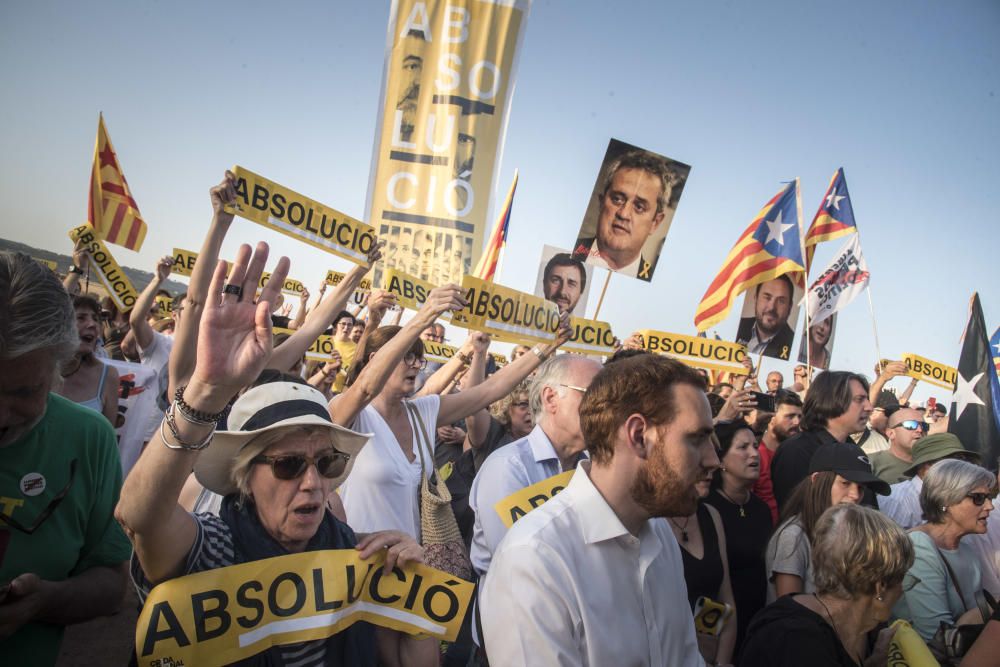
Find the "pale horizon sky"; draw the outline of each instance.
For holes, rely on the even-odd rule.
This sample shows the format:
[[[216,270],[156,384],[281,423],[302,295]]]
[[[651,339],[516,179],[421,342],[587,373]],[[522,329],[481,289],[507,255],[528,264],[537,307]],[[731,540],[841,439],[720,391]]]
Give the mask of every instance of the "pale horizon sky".
[[[907,351],[955,366],[971,292],[979,290],[990,332],[1000,324],[994,245],[1000,161],[1000,3],[991,0],[812,3],[668,2],[559,2],[536,0],[528,17],[495,200],[503,198],[515,167],[521,174],[499,283],[531,292],[543,244],[569,247],[575,238],[608,140],[613,137],[689,164],[692,168],[651,285],[614,275],[601,314],[621,338],[642,327],[692,335],[694,309],[737,237],[764,203],[790,179],[801,177],[806,227],[835,169],[844,167],[868,265],[882,357],[897,358]],[[210,216],[207,190],[235,163],[356,217],[363,217],[378,105],[390,0],[239,4],[122,2],[9,2],[0,7],[0,62],[5,102],[0,109],[0,195],[8,206],[0,236],[62,252],[71,249],[65,232],[84,220],[97,117],[101,111],[149,231],[142,253],[112,247],[120,263],[148,270],[175,246],[198,250]],[[292,259],[291,275],[314,289],[328,268],[343,270],[347,263],[238,218],[222,250],[230,257],[239,243],[264,239]],[[870,373],[876,357],[867,300],[863,295],[839,316],[833,367]],[[843,240],[819,246],[813,275],[826,265]],[[739,304],[716,332],[731,340],[738,324]],[[596,270],[588,313],[592,315],[605,275]],[[780,369],[790,382],[791,364],[765,359],[764,370]],[[922,383],[914,397],[943,396],[946,392]],[[460,345],[462,332],[450,327],[451,342]]]

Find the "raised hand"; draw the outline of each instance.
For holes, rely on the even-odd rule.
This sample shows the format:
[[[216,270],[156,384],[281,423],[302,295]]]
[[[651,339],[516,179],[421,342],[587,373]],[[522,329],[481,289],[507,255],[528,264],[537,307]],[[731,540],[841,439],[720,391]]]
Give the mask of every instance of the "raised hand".
[[[383,257],[382,250],[386,244],[385,239],[378,239],[372,246],[367,255],[366,261],[369,268],[371,267]]]
[[[174,257],[167,255],[159,259],[154,270],[156,278],[159,282],[163,282],[169,276],[171,269],[175,262]]]
[[[85,268],[89,255],[85,245],[80,241],[76,242],[72,255],[74,265],[79,268]]]
[[[370,314],[381,318],[387,310],[395,305],[397,301],[397,296],[389,291],[378,288],[374,288],[367,296],[367,305]]]
[[[199,330],[196,366],[190,383],[202,389],[209,389],[215,398],[232,396],[255,379],[268,360],[272,348],[270,304],[276,297],[288,273],[289,261],[286,257],[280,258],[269,280],[262,290],[259,301],[254,302],[253,297],[268,256],[268,245],[260,241],[252,257],[248,244],[241,245],[227,282],[225,261],[219,261],[213,276]]]
[[[573,333],[573,329],[571,325],[571,315],[569,311],[560,312],[560,318],[559,327],[554,345],[557,347],[567,342],[571,337]]]
[[[467,302],[464,297],[464,292],[460,286],[452,283],[441,286],[433,289],[428,296],[420,312],[421,315],[433,315],[430,321],[432,321],[445,312],[460,310],[467,306]]]
[[[233,214],[226,212],[223,207],[235,205],[237,196],[235,188],[236,182],[235,176],[231,171],[227,170],[222,182],[216,186],[210,189],[210,198],[215,216],[218,221],[228,223],[233,220]]]

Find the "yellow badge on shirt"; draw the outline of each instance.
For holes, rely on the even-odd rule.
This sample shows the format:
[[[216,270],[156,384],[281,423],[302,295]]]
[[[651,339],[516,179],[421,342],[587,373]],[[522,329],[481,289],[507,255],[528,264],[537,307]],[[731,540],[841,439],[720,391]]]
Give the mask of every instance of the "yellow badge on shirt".
[[[473,591],[473,584],[421,564],[394,569],[389,575],[383,573],[384,551],[364,561],[354,549],[313,551],[277,557],[197,573],[163,582],[150,592],[137,622],[135,645],[139,665],[218,666],[240,661],[275,646],[325,639],[361,620],[411,634],[426,634],[447,641],[455,641]]]
[[[512,494],[495,504],[494,507],[503,523],[508,529],[518,520],[553,497],[567,486],[575,470],[570,470],[565,472],[555,475]]]

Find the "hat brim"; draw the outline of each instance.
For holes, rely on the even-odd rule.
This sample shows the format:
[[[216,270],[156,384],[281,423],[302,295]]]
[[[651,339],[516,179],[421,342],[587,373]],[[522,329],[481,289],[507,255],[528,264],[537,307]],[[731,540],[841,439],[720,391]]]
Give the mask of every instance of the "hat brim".
[[[919,467],[925,464],[931,464],[960,455],[974,460],[973,462],[980,466],[983,457],[978,452],[962,448],[956,449],[943,452],[936,452],[933,456],[922,459],[914,460],[912,466],[902,473],[908,477],[912,477],[916,476]]]
[[[372,434],[359,433],[333,423],[316,415],[302,415],[275,423],[254,431],[217,431],[214,435],[211,444],[199,455],[194,467],[195,478],[205,488],[224,497],[239,491],[231,475],[234,458],[248,443],[261,434],[278,429],[294,426],[319,426],[329,430],[331,444],[338,450],[350,456],[343,473],[332,480],[332,488],[337,488],[348,476],[361,449],[371,438]]]
[[[891,489],[889,484],[872,473],[858,470],[832,470],[837,474],[852,482],[860,484],[869,488],[879,495],[887,496],[891,494]]]

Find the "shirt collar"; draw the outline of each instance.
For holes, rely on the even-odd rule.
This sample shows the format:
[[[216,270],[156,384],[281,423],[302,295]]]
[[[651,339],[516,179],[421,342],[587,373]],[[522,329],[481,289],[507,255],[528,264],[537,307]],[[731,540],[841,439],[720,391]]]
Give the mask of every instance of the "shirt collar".
[[[598,249],[598,243],[595,236],[589,254],[590,259],[589,263],[601,268],[605,268],[612,270]],[[637,277],[642,257],[641,251],[634,261],[615,272],[632,277]]]
[[[573,499],[576,512],[582,518],[581,527],[584,543],[592,544],[617,538],[629,533],[616,514],[593,484],[589,475],[591,462],[587,460],[579,463],[565,491]]]
[[[551,442],[542,429],[540,425],[536,425],[528,435],[527,439],[535,462],[540,462],[554,459],[558,460],[558,456]]]

